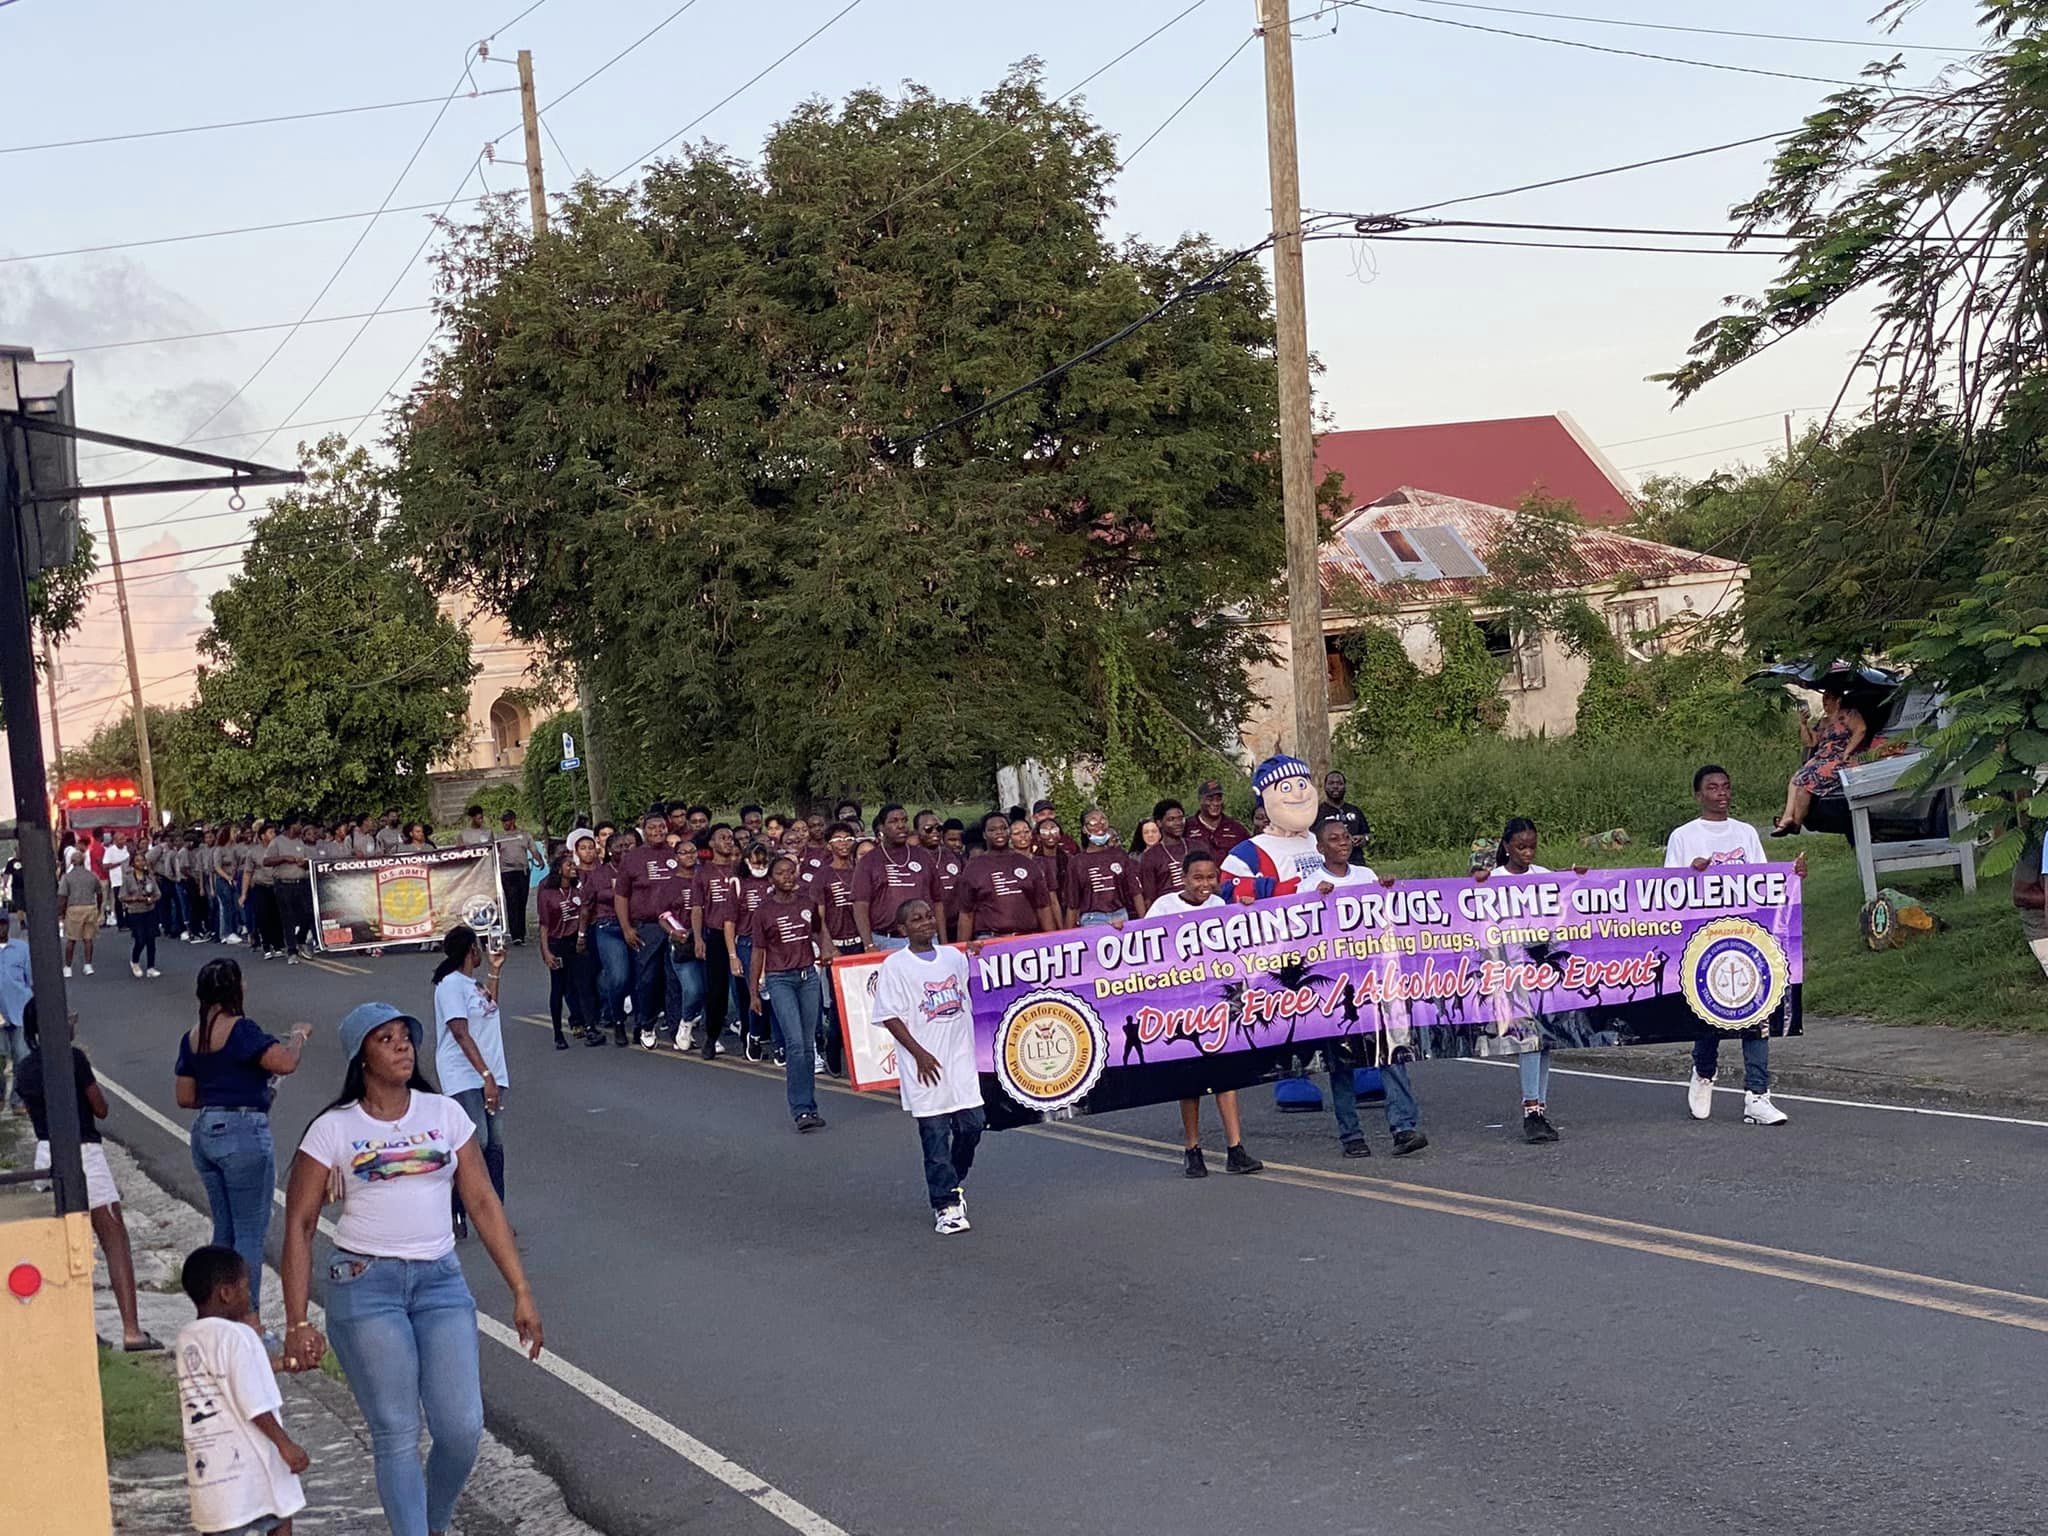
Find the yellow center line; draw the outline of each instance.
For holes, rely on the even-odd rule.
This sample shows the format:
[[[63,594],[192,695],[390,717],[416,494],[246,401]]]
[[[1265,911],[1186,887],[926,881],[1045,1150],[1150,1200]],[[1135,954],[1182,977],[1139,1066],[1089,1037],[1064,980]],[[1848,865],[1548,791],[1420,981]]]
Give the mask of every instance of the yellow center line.
[[[2048,1333],[2048,1297],[1955,1281],[1934,1276],[1513,1199],[1475,1194],[1381,1177],[1268,1161],[1260,1180],[1318,1193],[1361,1199],[1807,1285],[2039,1333]],[[1183,1149],[1176,1143],[1070,1122],[1023,1127],[1025,1134],[1177,1167]],[[781,1078],[780,1068],[721,1057],[709,1063],[692,1053],[640,1052],[679,1065],[709,1066],[764,1078]],[[820,1080],[817,1089],[893,1108],[893,1103],[875,1094]],[[523,1015],[519,1021],[551,1028],[544,1016]]]

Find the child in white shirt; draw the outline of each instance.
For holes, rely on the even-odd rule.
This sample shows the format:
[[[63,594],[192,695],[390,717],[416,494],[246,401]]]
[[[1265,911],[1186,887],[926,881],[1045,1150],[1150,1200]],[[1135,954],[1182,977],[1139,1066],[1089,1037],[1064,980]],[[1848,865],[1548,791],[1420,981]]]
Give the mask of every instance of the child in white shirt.
[[[250,1279],[245,1261],[232,1249],[210,1245],[196,1249],[185,1261],[180,1282],[199,1313],[177,1336],[176,1357],[181,1423],[187,1456],[187,1481],[194,1527],[205,1536],[291,1536],[293,1517],[307,1501],[297,1475],[309,1465],[309,1456],[285,1431],[277,1415],[282,1400],[260,1334],[245,1321],[251,1311]]]

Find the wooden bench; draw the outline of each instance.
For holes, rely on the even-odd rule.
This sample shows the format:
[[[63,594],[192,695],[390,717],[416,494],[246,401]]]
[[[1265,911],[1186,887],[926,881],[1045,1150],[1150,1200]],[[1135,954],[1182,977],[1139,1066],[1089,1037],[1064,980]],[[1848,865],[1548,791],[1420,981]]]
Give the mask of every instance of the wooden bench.
[[[1866,902],[1876,898],[1880,874],[1899,869],[1958,868],[1965,893],[1974,893],[1977,883],[1974,841],[1954,839],[1973,820],[1962,804],[1959,786],[1953,782],[1908,790],[1899,784],[1923,754],[1917,751],[1844,767],[1840,776],[1851,819],[1851,834]],[[1871,815],[1930,817],[1939,806],[1946,808],[1950,836],[1878,841],[1872,837]]]

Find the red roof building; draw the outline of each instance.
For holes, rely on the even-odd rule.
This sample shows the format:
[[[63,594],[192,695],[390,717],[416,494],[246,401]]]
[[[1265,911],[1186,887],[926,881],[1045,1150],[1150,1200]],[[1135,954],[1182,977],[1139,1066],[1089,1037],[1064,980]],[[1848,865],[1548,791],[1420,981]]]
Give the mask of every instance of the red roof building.
[[[1535,417],[1330,432],[1316,440],[1317,478],[1334,469],[1344,476],[1347,509],[1375,502],[1400,487],[1419,487],[1497,508],[1513,508],[1531,494],[1569,500],[1589,525],[1609,526],[1626,521],[1632,513],[1629,488],[1620,473],[1568,415],[1562,412]]]

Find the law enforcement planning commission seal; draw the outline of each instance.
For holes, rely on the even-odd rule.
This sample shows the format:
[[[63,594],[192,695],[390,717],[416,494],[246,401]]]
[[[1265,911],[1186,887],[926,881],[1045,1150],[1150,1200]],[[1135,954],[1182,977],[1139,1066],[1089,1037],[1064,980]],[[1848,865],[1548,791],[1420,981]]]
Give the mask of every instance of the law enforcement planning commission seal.
[[[1096,1085],[1107,1063],[1108,1047],[1106,1028],[1089,1004],[1065,991],[1039,989],[1018,998],[1006,1009],[994,1042],[994,1069],[1000,1086],[1018,1103],[1044,1112],[1065,1108],[1079,1101]]]
[[[1680,987],[1693,1012],[1716,1029],[1732,1031],[1752,1028],[1767,1020],[1783,1001],[1789,977],[1789,961],[1782,944],[1761,925],[1748,918],[1724,917],[1706,923],[1691,936],[1683,953]]]

